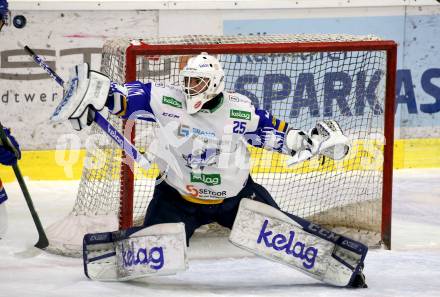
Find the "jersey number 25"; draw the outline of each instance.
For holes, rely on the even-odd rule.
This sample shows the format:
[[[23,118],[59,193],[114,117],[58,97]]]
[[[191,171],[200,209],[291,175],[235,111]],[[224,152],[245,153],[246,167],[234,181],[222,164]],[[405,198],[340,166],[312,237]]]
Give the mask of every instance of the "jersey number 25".
[[[233,124],[233,133],[240,134],[244,134],[246,127],[246,122],[236,121],[234,121]]]

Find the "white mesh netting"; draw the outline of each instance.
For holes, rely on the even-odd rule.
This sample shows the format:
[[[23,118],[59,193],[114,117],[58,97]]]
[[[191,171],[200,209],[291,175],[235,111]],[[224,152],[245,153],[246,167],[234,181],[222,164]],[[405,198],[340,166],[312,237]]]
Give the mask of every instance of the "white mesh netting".
[[[190,36],[167,38],[153,38],[131,41],[127,39],[111,40],[105,43],[101,71],[110,76],[112,80],[121,83],[125,81],[127,64],[126,51],[128,46],[139,46],[143,43],[150,44],[182,44],[193,45],[226,44],[254,44],[257,49],[261,44],[292,43],[291,52],[281,52],[231,54],[227,52],[217,55],[225,70],[226,89],[247,95],[257,107],[267,109],[276,117],[299,129],[310,130],[319,119],[335,119],[353,143],[349,157],[342,161],[315,158],[292,168],[285,168],[285,156],[250,147],[253,160],[251,173],[255,181],[266,187],[283,210],[314,221],[372,245],[378,245],[380,241],[383,165],[385,80],[386,66],[386,52],[377,50],[356,50],[325,51],[295,52],[295,43],[370,41],[379,39],[371,36],[323,35],[282,35],[277,36]],[[99,126],[92,126],[90,134],[94,140],[88,151],[76,202],[70,218],[78,217],[111,218],[111,226],[96,227],[94,222],[79,232],[113,231],[120,206],[120,193],[126,185],[120,182],[121,166],[121,152],[100,130]],[[189,56],[176,54],[170,55],[144,52],[136,56],[136,79],[142,81],[150,80],[178,84],[178,73]],[[154,182],[158,172],[153,169],[146,172],[134,166],[133,221],[137,224],[141,224],[154,189]],[[153,137],[154,124],[136,121],[135,144],[141,150],[146,150]],[[122,130],[122,121],[110,115],[109,120]],[[59,252],[63,247],[53,247]],[[74,249],[63,254],[75,253]],[[55,231],[51,236],[57,238]]]

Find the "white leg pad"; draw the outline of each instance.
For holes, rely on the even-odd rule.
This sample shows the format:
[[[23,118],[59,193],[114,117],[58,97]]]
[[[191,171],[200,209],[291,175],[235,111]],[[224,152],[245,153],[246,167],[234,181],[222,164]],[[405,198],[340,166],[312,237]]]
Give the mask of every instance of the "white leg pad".
[[[367,250],[365,246],[356,242],[338,235],[297,217],[290,216],[268,205],[248,199],[243,199],[240,204],[239,210],[232,229],[229,240],[234,244],[255,254],[289,266],[299,270],[314,278],[336,286],[347,286],[358,269],[364,258]],[[358,243],[358,250],[352,248]]]
[[[84,251],[83,255],[85,272],[86,276],[94,280],[107,281],[123,281],[151,276],[164,275],[169,275],[186,270],[188,265],[186,239],[185,231],[183,223],[171,223],[167,224],[159,224],[131,233],[130,230],[104,233],[88,234],[84,237]]]

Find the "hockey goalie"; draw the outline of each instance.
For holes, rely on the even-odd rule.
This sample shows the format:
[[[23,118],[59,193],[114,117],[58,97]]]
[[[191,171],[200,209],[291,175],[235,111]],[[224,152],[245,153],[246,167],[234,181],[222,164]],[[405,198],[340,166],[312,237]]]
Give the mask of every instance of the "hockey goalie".
[[[86,275],[91,279],[102,280],[126,280],[153,275],[166,275],[187,269],[186,249],[190,239],[197,227],[214,222],[231,229],[229,240],[234,244],[259,256],[288,265],[305,273],[314,278],[336,286],[361,288],[366,287],[365,278],[362,272],[367,247],[361,243],[337,234],[280,209],[267,190],[251,178],[248,145],[275,151],[289,156],[289,166],[320,154],[335,159],[343,159],[347,154],[351,145],[336,121],[330,120],[320,121],[308,131],[298,130],[264,110],[256,109],[249,98],[237,93],[226,92],[222,67],[216,58],[204,52],[190,59],[180,73],[180,86],[168,85],[152,82],[144,83],[136,81],[119,85],[113,82],[105,75],[89,69],[87,64],[76,65],[71,71],[68,87],[63,100],[52,117],[53,121],[70,121],[77,131],[91,124],[97,111],[107,111],[125,119],[138,119],[157,122],[158,127],[157,140],[148,149],[153,154],[161,172],[157,180],[152,200],[146,212],[143,226],[119,231],[89,234],[84,237],[84,266]],[[96,89],[110,85],[108,92]]]

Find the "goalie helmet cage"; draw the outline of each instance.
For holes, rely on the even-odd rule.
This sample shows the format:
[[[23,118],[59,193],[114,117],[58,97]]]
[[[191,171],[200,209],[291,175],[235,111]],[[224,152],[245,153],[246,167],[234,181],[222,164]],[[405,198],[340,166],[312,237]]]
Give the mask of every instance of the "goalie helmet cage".
[[[114,81],[120,83],[138,80],[145,82],[149,80],[159,84],[178,84],[178,74],[190,56],[205,52],[217,56],[224,68],[226,89],[247,95],[257,107],[271,111],[274,116],[287,122],[293,127],[308,130],[320,119],[336,119],[352,142],[351,153],[343,161],[334,161],[323,158],[315,158],[291,168],[284,167],[286,156],[250,147],[253,164],[251,174],[255,180],[267,188],[282,210],[293,213],[373,246],[384,244],[386,248],[391,248],[391,216],[395,80],[397,47],[396,42],[381,40],[373,36],[332,35],[192,36],[152,38],[141,40],[118,39],[107,41],[104,46],[101,70]],[[79,238],[86,232],[96,232],[128,227],[141,224],[152,195],[158,172],[157,167],[146,172],[135,165],[125,154],[109,141],[95,124],[90,133],[91,139],[86,158],[76,201],[68,222],[53,225],[50,229],[52,251],[63,254],[70,254],[65,249],[73,246],[71,239],[59,234],[67,228],[74,228]],[[138,148],[149,156],[148,148],[156,132],[156,124],[140,120],[123,121],[109,114],[109,120],[123,132]]]

